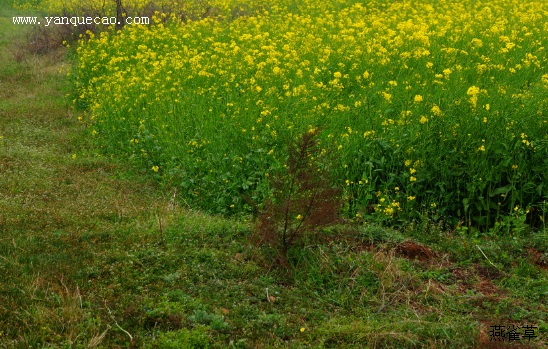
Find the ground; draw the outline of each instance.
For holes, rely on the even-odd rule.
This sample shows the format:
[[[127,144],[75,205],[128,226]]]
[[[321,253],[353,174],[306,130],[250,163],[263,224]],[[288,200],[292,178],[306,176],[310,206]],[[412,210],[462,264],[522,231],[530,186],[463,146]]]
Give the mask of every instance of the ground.
[[[533,232],[498,239],[493,236],[466,236],[432,222],[412,222],[400,231],[374,225],[343,224],[321,232],[324,238],[298,252],[291,272],[281,272],[275,269],[265,252],[250,245],[249,240],[254,228],[251,217],[232,219],[209,215],[186,206],[175,189],[160,187],[134,166],[97,154],[65,96],[71,87],[66,76],[71,64],[63,47],[38,56],[25,51],[25,29],[11,25],[12,11],[0,5],[0,348],[17,348],[228,347],[331,347],[412,348],[461,347],[498,348],[504,343],[492,341],[492,326],[536,326],[536,339],[503,344],[522,348],[547,347],[546,298],[548,294],[545,233]]]

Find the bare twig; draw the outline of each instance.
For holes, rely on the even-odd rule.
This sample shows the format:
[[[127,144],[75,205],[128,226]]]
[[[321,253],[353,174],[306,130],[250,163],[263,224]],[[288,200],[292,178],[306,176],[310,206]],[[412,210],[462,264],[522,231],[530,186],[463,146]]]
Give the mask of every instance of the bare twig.
[[[475,245],[477,248],[487,260],[490,264],[498,270],[500,270],[486,255],[478,245]]]
[[[114,322],[117,327],[129,336],[131,345],[133,345],[133,337],[129,332],[124,329],[118,324],[116,320],[112,314],[112,313],[109,307],[105,305],[108,311],[111,318]]]
[[[107,329],[104,332],[99,335],[92,338],[89,343],[87,347],[88,348],[94,348],[98,346],[102,341],[105,337],[109,329],[111,328],[110,325],[107,325]]]

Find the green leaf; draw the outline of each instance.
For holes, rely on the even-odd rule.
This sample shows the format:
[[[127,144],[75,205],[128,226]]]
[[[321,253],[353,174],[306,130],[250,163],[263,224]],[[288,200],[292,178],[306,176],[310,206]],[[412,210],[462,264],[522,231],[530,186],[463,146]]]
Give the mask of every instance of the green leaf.
[[[497,188],[490,193],[490,197],[494,197],[494,196],[503,194],[505,195],[512,190],[512,185],[508,185],[506,186]]]

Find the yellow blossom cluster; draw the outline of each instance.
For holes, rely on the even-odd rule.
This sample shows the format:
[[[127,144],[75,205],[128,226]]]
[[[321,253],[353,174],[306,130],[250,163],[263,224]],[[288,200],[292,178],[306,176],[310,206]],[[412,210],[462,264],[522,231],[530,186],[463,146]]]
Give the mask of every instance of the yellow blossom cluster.
[[[302,0],[297,5],[291,0],[253,1],[211,0],[200,2],[215,10],[202,16],[154,15],[151,26],[127,26],[123,30],[83,35],[77,50],[78,64],[73,74],[76,91],[74,102],[88,107],[91,117],[85,121],[107,151],[121,152],[142,160],[147,168],[173,182],[177,176],[192,192],[224,189],[216,198],[221,206],[238,205],[237,198],[242,192],[262,189],[263,176],[285,159],[287,142],[299,134],[319,130],[324,151],[330,147],[337,153],[338,180],[352,198],[368,198],[372,192],[397,185],[402,199],[385,205],[374,198],[388,217],[422,200],[426,191],[442,210],[447,191],[468,190],[460,178],[496,178],[486,173],[507,163],[507,176],[516,176],[513,163],[525,172],[525,162],[542,155],[547,135],[548,90],[546,16],[548,4],[543,1],[492,0],[480,3],[467,0],[386,1],[374,0],[363,3],[350,0],[324,1]],[[462,198],[445,203],[457,212]]]

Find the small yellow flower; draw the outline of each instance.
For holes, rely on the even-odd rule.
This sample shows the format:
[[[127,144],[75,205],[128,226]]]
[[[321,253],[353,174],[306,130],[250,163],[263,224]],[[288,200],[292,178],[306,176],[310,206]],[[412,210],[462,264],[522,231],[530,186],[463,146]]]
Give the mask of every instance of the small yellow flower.
[[[478,151],[485,151],[485,147],[483,144],[482,146],[478,148]]]
[[[473,96],[479,94],[480,90],[480,88],[476,86],[471,86],[467,91],[467,95],[469,95]]]
[[[300,330],[300,332],[304,332],[306,329],[307,328],[301,327]]]
[[[77,155],[76,154],[72,154],[72,158],[73,160],[76,159]]]
[[[518,167],[518,165],[514,164],[513,166],[512,164],[512,169],[516,170]]]
[[[416,177],[412,176],[410,178],[411,183],[412,182],[413,182],[417,180]]]
[[[334,77],[338,79],[342,77],[342,74],[339,72],[335,72],[334,75]]]
[[[299,214],[299,215],[296,216],[297,221],[298,220],[302,220],[303,218],[303,216]]]
[[[421,118],[419,122],[422,124],[424,124],[428,122],[428,118],[424,116],[421,116]]]
[[[416,197],[414,196],[408,196],[407,199],[408,201],[412,201],[415,200]]]
[[[442,112],[440,108],[438,107],[440,106],[434,105],[431,110],[434,115],[439,116],[443,113]]]
[[[478,39],[479,38],[476,38],[472,39],[472,44],[476,47],[482,47],[483,45],[483,44],[482,40]]]
[[[476,108],[477,105],[478,97],[477,97],[480,92],[481,91],[479,87],[475,86],[471,86],[467,91],[467,95],[471,96],[470,98],[470,102],[473,108]]]
[[[152,166],[152,168],[151,168],[154,172],[158,172],[159,171],[159,167],[157,166]]]
[[[415,95],[414,100],[414,101],[418,103],[418,102],[422,102],[423,101],[423,97],[420,95]]]
[[[544,84],[548,85],[548,74],[543,74],[545,75],[542,75],[541,79]]]

